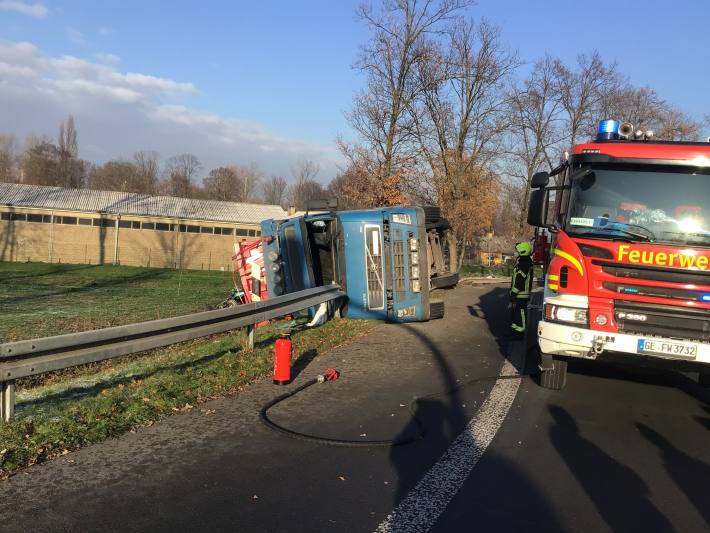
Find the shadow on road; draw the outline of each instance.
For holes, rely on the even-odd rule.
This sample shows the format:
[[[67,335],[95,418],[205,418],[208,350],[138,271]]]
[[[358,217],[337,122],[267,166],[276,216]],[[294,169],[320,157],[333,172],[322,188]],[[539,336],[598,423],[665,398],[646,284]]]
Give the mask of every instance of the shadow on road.
[[[649,489],[643,481],[633,470],[614,459],[593,443],[582,436],[574,419],[566,409],[552,405],[547,408],[555,421],[549,430],[550,441],[596,507],[600,515],[612,531],[652,531],[657,532],[674,531],[670,522],[651,502]]]
[[[488,450],[457,494],[449,495],[452,499],[433,529],[448,531],[469,531],[473,521],[484,530],[517,530],[562,531],[555,512],[532,480],[513,462]],[[427,335],[419,325],[402,325],[408,333],[415,336],[431,355],[439,381],[443,382],[442,395],[424,398],[417,402],[415,415],[425,428],[424,440],[411,445],[391,448],[390,459],[397,471],[398,484],[394,500],[394,508],[401,504],[438,460],[447,461],[445,454],[451,443],[467,426],[471,413],[464,410],[467,385],[475,389],[475,383],[460,384],[443,348]],[[505,335],[508,330],[507,289],[496,288],[479,297],[479,306],[464,306],[473,317],[484,318],[498,346],[500,355],[507,356],[508,344]],[[515,486],[516,498],[522,498],[520,507],[528,511],[511,517],[510,504],[506,496],[510,486]],[[483,466],[487,473],[480,478],[497,484],[500,474],[504,476],[506,486],[496,486],[493,492],[472,479]],[[397,440],[412,437],[419,429],[419,424],[413,419],[397,436]],[[479,385],[495,383],[490,376],[484,376]],[[432,499],[439,497],[439,488],[432,488],[438,493],[430,495]],[[397,516],[400,520],[407,517]]]
[[[677,448],[669,441],[659,433],[644,424],[639,423],[635,426],[647,440],[658,448],[665,467],[671,478],[694,506],[710,527],[710,494],[707,490],[706,486],[710,476],[710,465],[692,457],[683,451]]]
[[[417,337],[430,352],[444,386],[441,399],[429,399],[418,401],[413,419],[394,440],[403,440],[410,437],[418,431],[417,419],[425,427],[424,445],[431,453],[427,454],[429,461],[437,459],[465,426],[467,421],[462,405],[456,379],[443,353],[431,339],[418,328],[404,325],[409,333]],[[412,468],[413,455],[408,447],[393,447],[390,454],[391,461],[398,473],[398,487],[395,498],[395,506],[404,498],[422,476],[421,468]]]

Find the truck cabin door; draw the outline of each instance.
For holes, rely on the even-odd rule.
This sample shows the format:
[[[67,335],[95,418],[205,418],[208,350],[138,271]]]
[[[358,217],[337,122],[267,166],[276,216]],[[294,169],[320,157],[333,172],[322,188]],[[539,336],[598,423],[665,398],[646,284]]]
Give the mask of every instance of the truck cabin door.
[[[311,255],[310,245],[305,222],[301,216],[282,223],[279,229],[284,269],[284,278],[286,286],[286,292],[294,292],[315,286]]]

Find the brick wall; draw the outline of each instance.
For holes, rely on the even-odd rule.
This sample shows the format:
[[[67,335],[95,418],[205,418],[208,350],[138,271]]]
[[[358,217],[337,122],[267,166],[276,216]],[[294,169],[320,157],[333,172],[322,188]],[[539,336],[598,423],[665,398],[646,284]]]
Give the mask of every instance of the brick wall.
[[[113,263],[117,254],[117,262],[122,265],[215,270],[231,270],[234,242],[243,240],[252,241],[257,238],[258,225],[219,223],[204,221],[126,217],[120,219],[122,224],[131,226],[115,229],[116,219],[98,214],[34,210],[15,208],[0,208],[0,261],[34,261],[59,263],[92,264]],[[158,225],[172,228],[166,232],[148,228]],[[234,233],[230,235],[204,233],[208,230]],[[201,233],[189,233],[185,231],[188,227],[193,231],[198,229]]]

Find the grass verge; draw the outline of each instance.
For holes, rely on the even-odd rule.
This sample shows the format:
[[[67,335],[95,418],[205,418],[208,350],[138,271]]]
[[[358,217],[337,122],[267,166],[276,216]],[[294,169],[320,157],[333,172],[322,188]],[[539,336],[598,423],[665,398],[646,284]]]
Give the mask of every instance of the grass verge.
[[[70,380],[17,391],[18,407],[15,419],[11,423],[0,425],[0,476],[6,477],[25,467],[65,454],[72,450],[116,436],[138,427],[152,424],[177,412],[188,411],[207,400],[234,392],[267,374],[273,363],[273,341],[277,332],[274,326],[257,329],[254,351],[243,351],[244,333],[224,334],[155,351],[143,357],[119,361],[109,368],[75,375]],[[377,323],[369,321],[351,321],[335,319],[320,327],[296,332],[292,335],[295,360],[320,355],[373,329]]]
[[[0,262],[0,342],[4,342],[81,331],[187,314],[213,308],[225,299],[233,285],[230,272],[162,269],[106,265],[82,265]]]

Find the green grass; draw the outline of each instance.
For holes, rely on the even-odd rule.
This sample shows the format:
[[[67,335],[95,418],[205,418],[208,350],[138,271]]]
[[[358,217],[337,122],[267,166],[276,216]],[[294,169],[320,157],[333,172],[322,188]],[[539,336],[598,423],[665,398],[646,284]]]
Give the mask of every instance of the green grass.
[[[210,309],[224,300],[232,287],[231,275],[227,272],[161,269],[105,265],[101,266],[34,263],[0,263],[0,342],[61,334],[174,316]]]
[[[246,337],[240,332],[189,342],[153,352],[147,356],[117,363],[113,367],[96,372],[86,371],[64,381],[18,391],[16,416],[12,422],[0,425],[0,477],[5,477],[25,467],[66,453],[77,448],[104,440],[141,426],[151,425],[156,421],[177,413],[199,408],[200,404],[212,398],[235,392],[270,373],[273,362],[273,342],[277,332],[274,326],[257,329],[255,349],[250,351],[241,348]],[[374,328],[376,322],[333,320],[320,327],[293,333],[294,360],[315,357]],[[319,371],[333,363],[325,362]],[[210,410],[201,409],[206,416]]]
[[[12,422],[0,425],[0,477],[8,476],[25,467],[154,422],[174,414],[195,409],[209,399],[234,392],[268,374],[273,363],[273,342],[279,330],[277,324],[257,329],[254,350],[244,350],[245,334],[238,331],[195,340],[142,354],[137,354],[17,381],[16,416]],[[225,299],[232,283],[228,273],[123,267],[0,263],[0,338],[10,340],[77,331],[183,314],[208,309]],[[333,320],[318,328],[296,331],[293,335],[294,359],[304,362],[373,329],[376,322]]]

